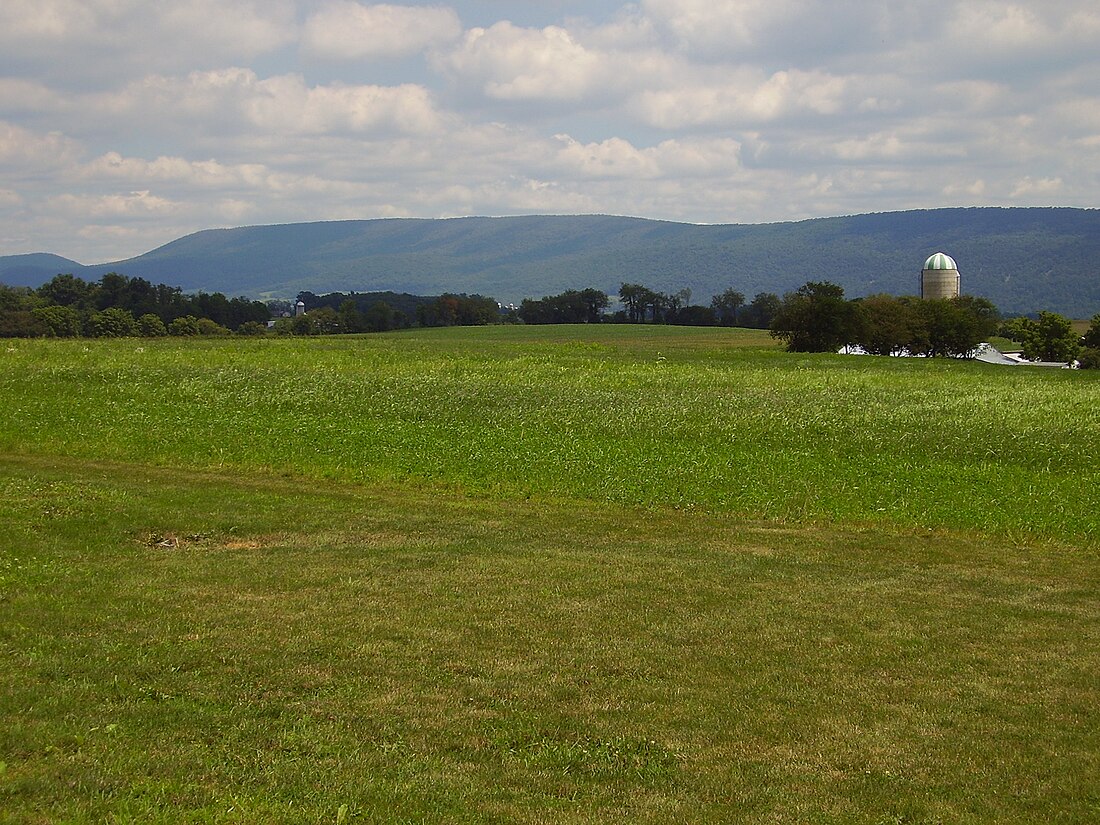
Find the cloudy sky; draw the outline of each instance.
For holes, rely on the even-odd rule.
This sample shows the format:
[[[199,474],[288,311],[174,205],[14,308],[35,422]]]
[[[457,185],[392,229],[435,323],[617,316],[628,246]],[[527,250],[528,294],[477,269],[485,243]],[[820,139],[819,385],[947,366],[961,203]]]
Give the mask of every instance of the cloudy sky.
[[[1100,6],[1093,0],[933,0],[892,3],[839,0],[465,0],[431,5],[324,0],[4,0],[0,6],[0,255],[49,250],[88,264],[126,258],[202,228],[329,219],[551,213],[607,213],[706,223],[760,222],[900,209],[968,205],[1100,205]]]

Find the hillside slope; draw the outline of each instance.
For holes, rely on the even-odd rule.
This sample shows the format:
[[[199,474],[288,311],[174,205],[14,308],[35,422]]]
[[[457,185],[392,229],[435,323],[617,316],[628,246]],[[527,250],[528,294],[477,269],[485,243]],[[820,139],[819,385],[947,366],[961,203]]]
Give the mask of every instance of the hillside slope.
[[[45,253],[32,253],[0,257],[0,282],[12,286],[31,286],[36,287],[58,273],[73,273],[86,271],[87,267],[69,259],[56,255]]]
[[[1100,310],[1100,210],[1061,208],[970,208],[913,211],[817,219],[781,224],[705,226],[611,216],[537,216],[486,218],[365,220],[249,227],[197,232],[133,259],[86,267],[56,268],[57,259],[40,269],[39,283],[61,270],[96,278],[109,270],[184,287],[235,294],[291,296],[299,292],[395,290],[414,293],[477,292],[508,302],[591,286],[615,293],[622,281],[638,282],[663,292],[690,288],[697,303],[732,285],[750,297],[760,291],[782,293],[810,280],[831,280],[842,285],[850,297],[874,293],[915,294],[921,264],[932,251],[945,250],[959,262],[964,292],[989,298],[1007,313],[1046,309],[1081,318]],[[0,280],[14,283],[7,275],[12,258],[0,258]],[[33,283],[24,261],[19,283]]]

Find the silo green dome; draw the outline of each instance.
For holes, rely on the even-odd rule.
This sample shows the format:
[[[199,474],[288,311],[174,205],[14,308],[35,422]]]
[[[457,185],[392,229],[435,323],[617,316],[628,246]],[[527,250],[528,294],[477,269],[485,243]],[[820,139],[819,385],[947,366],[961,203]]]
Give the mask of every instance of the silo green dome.
[[[937,252],[931,256],[925,261],[923,270],[957,270],[957,266],[954,259],[942,252]]]

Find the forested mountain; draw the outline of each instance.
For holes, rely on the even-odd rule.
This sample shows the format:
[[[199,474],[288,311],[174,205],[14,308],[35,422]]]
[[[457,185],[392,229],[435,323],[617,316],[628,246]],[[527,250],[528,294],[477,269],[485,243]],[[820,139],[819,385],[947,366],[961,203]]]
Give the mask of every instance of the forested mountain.
[[[263,226],[197,232],[133,259],[84,267],[50,255],[0,257],[0,282],[35,285],[62,271],[96,279],[108,270],[184,288],[253,296],[294,296],[300,291],[396,291],[432,295],[449,292],[481,293],[507,303],[591,286],[614,294],[624,280],[669,293],[690,288],[697,303],[731,286],[750,297],[759,292],[783,293],[811,280],[829,280],[843,286],[849,298],[876,293],[915,294],[922,262],[933,252],[943,250],[958,260],[964,293],[986,297],[1008,314],[1048,310],[1075,317],[1088,317],[1100,310],[1100,211],[1066,208],[967,208],[884,213],[773,224],[705,226],[611,216],[545,216],[439,219],[390,219]]]
[[[56,274],[84,272],[89,268],[69,259],[56,255],[44,253],[21,254],[23,255],[0,256],[0,282],[10,286],[30,286],[37,287],[49,280]]]

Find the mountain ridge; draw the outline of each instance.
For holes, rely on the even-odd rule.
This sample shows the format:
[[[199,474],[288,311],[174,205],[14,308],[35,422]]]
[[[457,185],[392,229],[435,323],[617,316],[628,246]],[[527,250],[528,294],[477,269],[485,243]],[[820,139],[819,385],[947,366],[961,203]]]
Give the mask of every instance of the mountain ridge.
[[[751,297],[758,292],[784,293],[810,280],[831,280],[843,286],[849,298],[880,292],[916,294],[921,263],[933,252],[945,251],[959,262],[964,292],[988,298],[1007,314],[1047,310],[1085,318],[1100,311],[1100,210],[1065,207],[1022,208],[970,207],[874,213],[765,224],[693,224],[611,215],[545,215],[444,218],[387,218],[282,224],[203,230],[177,239],[131,259],[85,266],[47,253],[0,257],[0,282],[35,286],[64,271],[93,280],[110,271],[184,288],[255,297],[296,295],[299,291],[394,291],[428,295],[449,292],[483,293],[507,303],[589,286],[616,293],[621,282],[636,282],[666,293],[691,288],[695,302],[703,302],[730,286]]]

